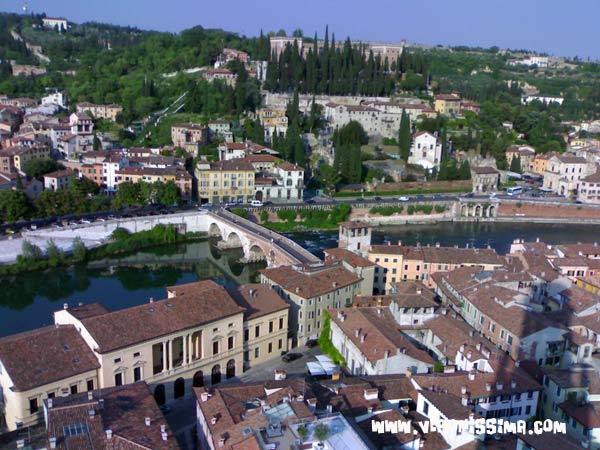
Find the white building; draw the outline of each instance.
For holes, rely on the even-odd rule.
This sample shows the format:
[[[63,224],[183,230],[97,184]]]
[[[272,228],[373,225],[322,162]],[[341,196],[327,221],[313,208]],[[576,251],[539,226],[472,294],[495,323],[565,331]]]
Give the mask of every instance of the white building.
[[[537,94],[532,95],[526,95],[521,98],[522,104],[528,104],[534,101],[538,101],[548,105],[552,103],[556,103],[562,105],[564,98],[559,96],[545,95]]]
[[[439,168],[441,163],[442,145],[438,141],[437,135],[425,131],[421,131],[414,134],[412,140],[408,162],[410,164],[418,165],[429,170],[435,168]]]
[[[102,164],[103,178],[106,192],[111,193],[116,192],[118,184],[117,178],[121,169],[129,165],[129,160],[127,157],[114,153],[105,158]]]
[[[41,98],[41,105],[54,105],[58,106],[62,108],[67,108],[67,95],[61,92],[57,92],[51,93]]]
[[[555,193],[564,196],[568,196],[579,190],[581,180],[595,172],[596,168],[595,164],[590,163],[583,158],[570,154],[563,154],[558,156],[554,156],[548,161],[544,175],[543,187],[551,190]]]
[[[389,308],[355,308],[343,310],[330,310],[331,319],[330,338],[332,343],[340,352],[347,362],[348,368],[354,375],[377,375],[404,374],[408,369],[412,373],[426,373],[432,369],[435,361],[426,351],[414,345],[410,339],[396,329],[397,324]]]

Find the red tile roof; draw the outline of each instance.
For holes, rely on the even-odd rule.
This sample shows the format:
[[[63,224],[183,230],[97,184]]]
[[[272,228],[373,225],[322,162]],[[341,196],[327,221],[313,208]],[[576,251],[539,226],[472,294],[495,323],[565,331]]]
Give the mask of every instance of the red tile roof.
[[[95,356],[72,324],[62,326],[51,326],[10,336],[0,339],[0,359],[4,367],[14,384],[14,390],[22,392],[60,380],[98,369],[100,366]]]
[[[224,288],[209,280],[166,288],[169,292],[177,294],[173,297],[147,304],[82,319],[82,323],[99,346],[98,353],[104,353],[201,325],[245,312],[244,308],[236,304]]]
[[[286,303],[272,287],[265,284],[256,283],[258,284],[245,284],[229,290],[230,295],[238,304],[246,309],[244,316],[246,320],[250,320],[279,311],[284,311],[289,309],[290,305]]]

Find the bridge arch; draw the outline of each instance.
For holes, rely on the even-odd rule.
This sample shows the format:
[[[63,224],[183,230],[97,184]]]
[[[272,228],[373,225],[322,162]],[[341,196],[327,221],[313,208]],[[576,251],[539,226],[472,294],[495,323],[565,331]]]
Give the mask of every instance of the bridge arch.
[[[236,248],[243,247],[243,245],[242,241],[240,237],[235,231],[232,231],[228,234],[226,242],[227,243],[227,247],[232,248]]]
[[[220,227],[215,223],[214,222],[210,224],[208,231],[208,235],[211,237],[218,237],[222,239],[223,238],[223,234]]]
[[[475,206],[474,215],[476,217],[482,217],[483,209],[482,205],[478,204]]]
[[[490,205],[488,209],[488,217],[496,217],[497,213],[497,209],[496,205]]]
[[[266,255],[264,251],[260,245],[254,244],[249,249],[246,257],[247,257],[248,262],[257,262],[266,260]]]
[[[468,204],[462,204],[461,206],[460,215],[463,217],[468,217],[468,208],[469,210]]]

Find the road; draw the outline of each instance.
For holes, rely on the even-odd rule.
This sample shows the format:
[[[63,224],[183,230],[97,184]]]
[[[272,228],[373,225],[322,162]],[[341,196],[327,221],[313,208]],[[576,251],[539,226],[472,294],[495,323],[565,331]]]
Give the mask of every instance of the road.
[[[320,260],[311,253],[290,239],[273,232],[261,226],[240,217],[224,209],[221,209],[211,212],[225,220],[235,222],[235,225],[263,238],[270,241],[280,249],[294,258],[300,263],[305,264],[319,262]]]

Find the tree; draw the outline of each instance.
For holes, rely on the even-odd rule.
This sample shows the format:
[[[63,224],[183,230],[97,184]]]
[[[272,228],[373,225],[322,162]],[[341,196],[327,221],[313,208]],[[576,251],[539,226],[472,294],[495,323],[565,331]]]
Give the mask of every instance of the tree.
[[[142,203],[141,184],[139,183],[128,182],[124,182],[119,184],[119,186],[114,202],[115,207],[119,208],[120,207],[134,205]]]
[[[48,262],[51,267],[55,267],[59,265],[62,261],[64,257],[63,253],[52,239],[47,241],[46,248],[46,253],[48,258]]]
[[[471,178],[471,174],[470,167],[468,160],[464,159],[466,160],[463,160],[459,169],[459,179],[464,180],[468,180]]]
[[[331,433],[329,428],[326,424],[322,423],[318,423],[315,427],[313,431],[313,435],[318,441],[322,443],[323,441],[327,440]]]
[[[408,161],[410,153],[411,140],[410,127],[410,120],[408,116],[404,110],[403,110],[400,123],[399,137],[399,141],[400,153],[401,157],[404,161]]]
[[[519,156],[514,156],[511,161],[510,167],[510,171],[513,172],[520,173],[522,172],[521,161]]]
[[[44,174],[50,173],[65,168],[54,160],[47,158],[40,158],[38,159],[33,159],[25,162],[22,167],[22,170],[28,177],[41,179]]]
[[[29,240],[25,239],[22,244],[21,256],[26,260],[38,260],[43,258],[43,253],[41,249],[37,246],[31,243]]]
[[[80,262],[85,261],[87,254],[87,250],[81,238],[78,236],[72,241],[72,251],[73,257],[75,261]]]
[[[23,218],[30,217],[32,209],[29,201],[24,191],[20,190],[13,191],[11,190],[2,190],[0,193],[0,222],[13,222]]]

